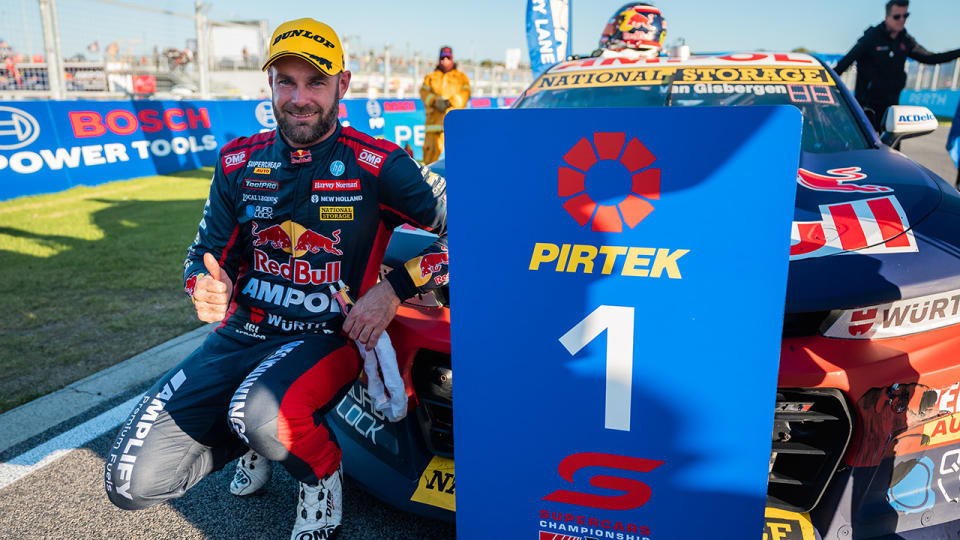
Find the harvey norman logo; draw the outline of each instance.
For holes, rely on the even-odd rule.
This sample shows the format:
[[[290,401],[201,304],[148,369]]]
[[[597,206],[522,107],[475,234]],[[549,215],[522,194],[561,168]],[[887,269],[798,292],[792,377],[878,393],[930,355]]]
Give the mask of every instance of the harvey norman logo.
[[[11,150],[27,146],[36,140],[40,132],[39,124],[33,116],[20,109],[6,106],[0,106],[0,150]]]

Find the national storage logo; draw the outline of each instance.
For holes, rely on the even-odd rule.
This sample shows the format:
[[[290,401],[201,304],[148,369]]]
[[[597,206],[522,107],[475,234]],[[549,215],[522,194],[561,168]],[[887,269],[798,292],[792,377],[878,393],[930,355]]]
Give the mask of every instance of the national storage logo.
[[[26,146],[36,140],[40,133],[39,123],[32,115],[20,109],[6,106],[0,106],[0,150],[12,150]]]

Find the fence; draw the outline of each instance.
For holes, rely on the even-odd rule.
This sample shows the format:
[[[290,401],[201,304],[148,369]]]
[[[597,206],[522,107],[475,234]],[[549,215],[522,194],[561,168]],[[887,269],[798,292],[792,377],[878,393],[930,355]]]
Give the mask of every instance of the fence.
[[[211,5],[194,0],[173,0],[176,11],[120,0],[0,0],[0,21],[4,21],[0,42],[0,99],[88,99],[146,97],[165,99],[225,97],[232,98],[260,98],[266,94],[266,78],[259,68],[264,57],[271,30],[266,20],[234,21],[211,20],[206,15]],[[348,67],[354,74],[350,97],[415,97],[424,76],[434,68],[434,60],[413,54],[398,55],[388,47],[374,49],[362,47],[359,35],[343,35]],[[470,77],[474,96],[518,95],[533,80],[529,68],[509,69],[491,62],[477,63],[466,59],[458,67]]]
[[[0,0],[0,19],[3,23],[0,44],[0,99],[90,99],[144,97],[171,99],[223,97],[234,98],[261,98],[267,95],[265,75],[258,69],[264,57],[271,29],[265,20],[235,21],[210,20],[206,15],[211,5],[195,0],[170,0],[176,11],[121,0]],[[343,34],[348,66],[354,75],[348,97],[369,98],[388,97],[401,99],[416,96],[424,75],[433,69],[435,60],[406,51],[400,55],[388,46],[375,49],[363,46],[360,35]],[[518,95],[533,79],[528,66],[509,70],[501,64],[463,60],[459,68],[469,76],[476,97]],[[907,90],[923,91],[957,90],[960,82],[960,61],[930,67],[907,61]],[[852,87],[854,69],[842,77]],[[837,55],[822,57],[836,61]]]

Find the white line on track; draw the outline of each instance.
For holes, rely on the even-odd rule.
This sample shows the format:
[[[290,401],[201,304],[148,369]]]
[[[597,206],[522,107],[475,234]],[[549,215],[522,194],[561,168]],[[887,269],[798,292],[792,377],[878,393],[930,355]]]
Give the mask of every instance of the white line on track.
[[[126,418],[137,402],[143,398],[139,395],[23,453],[4,463],[0,463],[0,490],[47,465],[55,461],[82,445],[99,436],[110,429],[119,426]]]

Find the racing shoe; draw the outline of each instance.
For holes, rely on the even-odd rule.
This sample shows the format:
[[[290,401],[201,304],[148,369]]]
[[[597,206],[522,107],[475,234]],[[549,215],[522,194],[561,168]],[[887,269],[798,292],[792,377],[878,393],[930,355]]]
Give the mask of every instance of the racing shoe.
[[[237,464],[235,474],[230,484],[229,489],[232,494],[239,496],[244,496],[252,494],[264,487],[271,477],[272,471],[272,463],[267,459],[251,450],[247,450],[249,451],[241,457]]]
[[[339,532],[342,515],[342,465],[333,473],[320,481],[318,485],[313,486],[300,482],[299,487],[297,515],[291,536],[291,540],[328,540],[336,537]]]

